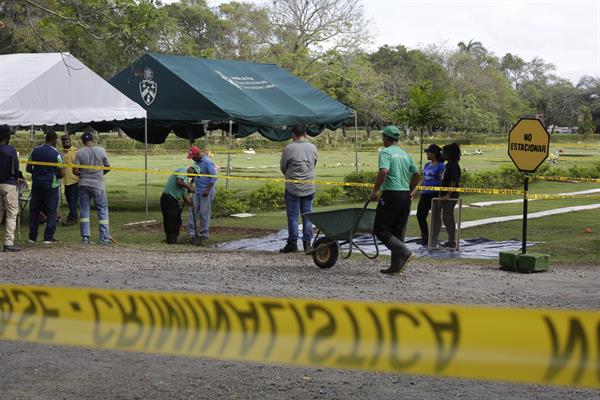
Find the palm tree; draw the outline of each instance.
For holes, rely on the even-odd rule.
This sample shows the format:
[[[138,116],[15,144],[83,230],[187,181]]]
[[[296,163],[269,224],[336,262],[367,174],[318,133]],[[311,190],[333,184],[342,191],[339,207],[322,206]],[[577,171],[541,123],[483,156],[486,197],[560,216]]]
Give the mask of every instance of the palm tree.
[[[472,39],[466,44],[462,41],[458,43],[459,52],[463,52],[475,56],[482,56],[487,54],[487,49],[483,46],[481,42]]]

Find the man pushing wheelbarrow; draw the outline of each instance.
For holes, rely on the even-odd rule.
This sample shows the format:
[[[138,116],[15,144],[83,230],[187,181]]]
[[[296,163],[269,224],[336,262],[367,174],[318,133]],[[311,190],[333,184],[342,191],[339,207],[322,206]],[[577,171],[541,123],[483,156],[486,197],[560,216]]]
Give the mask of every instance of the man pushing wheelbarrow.
[[[398,146],[398,140],[400,136],[400,130],[395,126],[386,126],[382,132],[384,149],[380,151],[378,165],[380,169],[370,196],[371,200],[378,200],[373,230],[378,239],[382,241],[391,252],[391,264],[389,268],[380,270],[381,273],[388,274],[401,273],[415,255],[404,244],[405,229],[410,215],[411,200],[410,191],[418,184],[420,177],[417,167],[409,154]],[[379,192],[381,188],[381,196]]]
[[[411,157],[397,145],[400,131],[396,126],[388,126],[383,131],[383,140],[385,148],[379,153],[379,172],[368,200],[362,208],[355,208],[303,213],[318,229],[317,235],[310,251],[314,262],[321,268],[330,268],[336,263],[342,246],[347,247],[347,251],[342,258],[349,258],[354,248],[370,259],[375,259],[379,253],[376,237],[391,250],[391,264],[389,268],[379,270],[385,274],[401,273],[414,256],[403,243],[411,205],[410,191],[415,187],[420,178],[417,168]],[[371,234],[376,251],[375,255],[370,255],[360,247],[363,243],[355,240],[364,234]],[[367,208],[371,200],[379,200],[376,210]]]

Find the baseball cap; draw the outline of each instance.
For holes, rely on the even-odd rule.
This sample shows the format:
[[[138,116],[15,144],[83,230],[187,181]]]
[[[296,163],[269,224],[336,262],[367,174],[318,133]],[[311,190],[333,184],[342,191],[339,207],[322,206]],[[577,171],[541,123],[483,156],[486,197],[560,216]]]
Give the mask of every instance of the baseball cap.
[[[431,144],[423,151],[426,153],[433,153],[440,152],[442,149],[436,144]]]
[[[193,146],[188,150],[188,154],[187,158],[190,159],[194,157],[195,155],[199,155],[200,154],[200,150],[197,146]]]
[[[84,143],[94,140],[93,134],[89,132],[85,132],[81,137],[82,144],[83,143]]]
[[[388,126],[387,126],[383,129],[382,133],[387,136],[394,139],[398,139],[400,136],[400,132],[399,128],[394,125],[390,125]]]

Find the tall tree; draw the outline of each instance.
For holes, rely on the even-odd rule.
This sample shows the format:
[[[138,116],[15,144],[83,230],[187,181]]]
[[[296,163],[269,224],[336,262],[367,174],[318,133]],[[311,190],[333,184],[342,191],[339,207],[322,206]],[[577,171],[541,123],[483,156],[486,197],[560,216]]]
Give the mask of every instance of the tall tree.
[[[330,52],[340,53],[352,51],[367,43],[370,38],[360,0],[272,0],[270,8],[270,18],[274,28],[275,40],[271,48],[272,55],[277,62],[294,72],[301,77],[307,75],[309,68],[313,66],[315,62],[322,60]]]

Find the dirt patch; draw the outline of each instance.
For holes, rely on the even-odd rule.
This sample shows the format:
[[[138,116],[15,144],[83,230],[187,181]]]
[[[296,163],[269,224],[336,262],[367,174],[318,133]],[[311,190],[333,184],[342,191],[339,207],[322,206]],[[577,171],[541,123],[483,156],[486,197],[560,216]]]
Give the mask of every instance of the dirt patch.
[[[328,270],[321,270],[314,265],[311,258],[300,254],[287,255],[263,253],[205,251],[193,253],[152,252],[113,246],[108,247],[67,245],[49,247],[26,246],[20,254],[2,253],[0,260],[0,281],[20,284],[97,287],[268,296],[349,299],[409,303],[455,303],[503,306],[599,309],[600,305],[600,269],[569,267],[553,268],[548,273],[523,275],[499,271],[496,265],[446,265],[417,259],[401,276],[384,276],[377,271],[389,259],[369,260],[345,260]],[[0,391],[2,399],[103,399],[108,398],[135,399],[351,399],[380,399],[483,398],[495,400],[518,398],[553,399],[598,399],[600,391],[537,385],[528,385],[419,376],[283,366],[73,348],[0,341]]]

